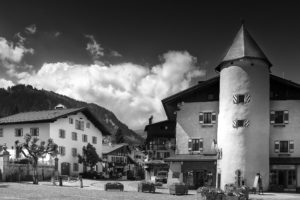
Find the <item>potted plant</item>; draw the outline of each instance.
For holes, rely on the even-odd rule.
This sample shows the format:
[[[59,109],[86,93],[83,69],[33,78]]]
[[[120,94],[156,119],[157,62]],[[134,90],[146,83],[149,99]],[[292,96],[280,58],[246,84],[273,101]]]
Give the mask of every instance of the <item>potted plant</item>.
[[[155,184],[151,182],[143,181],[141,181],[138,185],[138,192],[147,192],[145,191],[155,193]]]

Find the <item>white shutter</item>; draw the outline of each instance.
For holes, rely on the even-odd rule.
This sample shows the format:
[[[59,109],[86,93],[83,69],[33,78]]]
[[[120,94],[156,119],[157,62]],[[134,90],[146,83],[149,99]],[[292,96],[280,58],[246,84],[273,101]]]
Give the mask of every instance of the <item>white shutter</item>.
[[[275,111],[271,111],[270,114],[270,124],[275,124]]]
[[[237,120],[233,120],[232,124],[233,128],[237,128]]]
[[[201,112],[199,114],[199,123],[202,124],[204,123],[204,114],[205,113]]]
[[[216,113],[214,111],[212,114],[212,124],[215,124],[216,122]]]
[[[279,147],[280,149],[279,141],[275,141],[274,143],[275,145],[274,144],[274,149],[275,153],[279,153]]]
[[[295,141],[291,140],[289,142],[289,152],[292,153],[294,152],[294,142]]]
[[[289,113],[286,109],[284,112],[284,124],[288,124],[289,122]]]
[[[199,144],[199,150],[202,151],[203,151],[203,138],[202,138],[198,141],[200,141]]]
[[[244,127],[248,127],[250,123],[249,120],[244,120]]]
[[[192,151],[192,139],[189,139],[188,142],[188,151]]]
[[[249,103],[250,101],[250,95],[248,94],[247,93],[244,97],[244,103]]]

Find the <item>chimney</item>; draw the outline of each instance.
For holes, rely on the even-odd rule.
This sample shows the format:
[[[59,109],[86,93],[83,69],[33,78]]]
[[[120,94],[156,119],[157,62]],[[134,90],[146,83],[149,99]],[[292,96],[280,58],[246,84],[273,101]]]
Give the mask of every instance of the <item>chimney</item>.
[[[153,120],[153,115],[151,115],[149,119],[149,125],[152,124]]]

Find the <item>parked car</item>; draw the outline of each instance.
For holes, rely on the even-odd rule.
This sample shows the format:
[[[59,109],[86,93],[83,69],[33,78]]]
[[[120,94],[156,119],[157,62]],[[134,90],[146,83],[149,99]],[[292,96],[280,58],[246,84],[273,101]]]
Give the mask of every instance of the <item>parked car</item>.
[[[156,174],[158,175],[155,177],[155,182],[167,183],[168,173],[168,171],[160,171]]]
[[[104,176],[102,172],[91,171],[87,171],[87,172],[80,173],[78,174],[82,176],[82,178],[93,179],[104,179]]]
[[[110,189],[124,191],[124,185],[122,183],[116,182],[110,182],[106,183],[104,188],[105,190],[106,191]]]

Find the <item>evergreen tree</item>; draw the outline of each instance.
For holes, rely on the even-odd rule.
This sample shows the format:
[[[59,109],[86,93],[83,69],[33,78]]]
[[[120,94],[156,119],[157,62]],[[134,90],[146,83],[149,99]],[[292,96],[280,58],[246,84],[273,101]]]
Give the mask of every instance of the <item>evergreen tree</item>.
[[[85,166],[91,167],[89,168],[92,169],[97,163],[101,161],[100,157],[99,156],[96,151],[96,148],[92,145],[89,143],[88,142],[87,146],[83,146],[83,155],[79,155],[78,153],[78,161],[81,165],[81,163]]]

